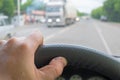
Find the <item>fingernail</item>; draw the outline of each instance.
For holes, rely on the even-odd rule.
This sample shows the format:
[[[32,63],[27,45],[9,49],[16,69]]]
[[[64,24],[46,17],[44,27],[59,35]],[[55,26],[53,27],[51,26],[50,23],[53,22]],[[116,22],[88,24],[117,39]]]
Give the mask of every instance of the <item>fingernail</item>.
[[[57,57],[55,58],[53,59],[55,60],[62,60],[63,57]]]
[[[64,67],[65,66],[67,65],[67,59],[63,57],[57,57],[52,60],[58,60],[62,62]]]

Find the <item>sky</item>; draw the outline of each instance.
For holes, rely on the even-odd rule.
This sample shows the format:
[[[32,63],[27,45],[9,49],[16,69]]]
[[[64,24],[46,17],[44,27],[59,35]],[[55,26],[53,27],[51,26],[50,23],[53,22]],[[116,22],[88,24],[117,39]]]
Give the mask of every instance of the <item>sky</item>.
[[[79,11],[89,13],[94,9],[103,5],[104,0],[71,0],[73,4]]]
[[[81,12],[89,13],[94,9],[98,7],[103,5],[103,2],[106,0],[71,0],[71,1],[76,8]],[[23,3],[27,0],[22,0],[23,2],[21,3]],[[49,0],[44,0],[46,2]]]
[[[22,0],[22,4],[26,2],[28,0]]]

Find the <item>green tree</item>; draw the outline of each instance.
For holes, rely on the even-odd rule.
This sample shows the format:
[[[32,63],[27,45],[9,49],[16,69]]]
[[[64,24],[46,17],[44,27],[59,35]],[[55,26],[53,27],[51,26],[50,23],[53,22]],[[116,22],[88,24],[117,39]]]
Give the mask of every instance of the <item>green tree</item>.
[[[27,7],[31,5],[33,0],[26,0],[28,1],[23,4],[21,4],[21,11],[26,11]]]
[[[116,0],[114,7],[116,12],[118,12],[120,15],[120,0]]]
[[[120,21],[120,0],[108,0],[104,2],[104,8],[109,20],[112,21],[118,21],[116,22]]]
[[[17,1],[19,0],[14,0],[15,7],[17,8]]]
[[[105,13],[103,7],[101,7],[94,9],[92,12],[92,17],[97,19],[101,19],[99,18],[103,15],[105,15]]]
[[[14,1],[12,0],[3,0],[3,4],[2,7],[1,12],[10,17],[12,17],[14,14],[15,8]]]
[[[77,12],[77,16],[84,16],[88,14],[78,11]]]
[[[19,0],[14,0],[14,3],[17,10],[17,1]],[[19,1],[21,2],[22,0]]]
[[[0,0],[0,11],[1,11],[3,5],[3,0]],[[1,12],[0,13],[1,13]]]
[[[103,15],[107,16],[107,17],[109,21],[113,21],[120,22],[120,0],[106,0],[104,3],[103,7],[100,7],[92,11],[92,17],[99,19],[101,15]]]

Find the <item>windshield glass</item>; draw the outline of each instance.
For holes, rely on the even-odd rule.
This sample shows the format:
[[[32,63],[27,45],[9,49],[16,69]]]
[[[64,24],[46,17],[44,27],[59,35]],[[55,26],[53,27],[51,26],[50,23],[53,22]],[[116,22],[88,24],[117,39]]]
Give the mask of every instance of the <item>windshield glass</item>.
[[[0,39],[8,39],[11,37],[21,37],[28,36],[32,31],[36,30],[36,29],[41,31],[44,37],[44,44],[62,43],[67,44],[71,44],[80,45],[96,49],[104,52],[111,55],[120,56],[120,0],[0,0],[0,17],[5,16],[8,18],[6,22],[6,18],[4,19],[0,19],[0,32]],[[2,25],[7,24],[10,23],[9,25],[5,26]],[[58,12],[56,13],[51,13],[53,12]],[[55,5],[50,5],[53,4]],[[9,34],[10,36],[7,35]]]
[[[46,12],[60,12],[61,7],[59,6],[47,6],[46,8]]]

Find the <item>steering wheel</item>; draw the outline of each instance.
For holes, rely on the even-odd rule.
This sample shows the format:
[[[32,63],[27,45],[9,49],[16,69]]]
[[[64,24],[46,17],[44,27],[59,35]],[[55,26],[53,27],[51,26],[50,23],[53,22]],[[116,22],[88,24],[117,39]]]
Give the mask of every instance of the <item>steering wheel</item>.
[[[103,53],[103,52],[92,49],[86,47],[73,45],[55,44],[57,45],[46,45],[39,47],[37,51],[36,50],[35,59],[35,64],[37,68],[43,67],[44,66],[49,63],[49,61],[55,57],[61,56],[66,58],[68,62],[68,64],[65,68],[62,75],[66,80],[69,80],[69,77],[74,74],[80,74],[84,76],[85,77],[89,77],[89,75],[94,74],[94,75],[98,75],[103,77],[106,79],[100,79],[101,80],[120,80],[120,61],[119,61],[115,58],[110,55]],[[88,76],[86,76],[82,74],[86,74]],[[99,80],[99,79],[95,79],[95,80]]]

